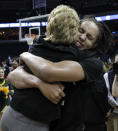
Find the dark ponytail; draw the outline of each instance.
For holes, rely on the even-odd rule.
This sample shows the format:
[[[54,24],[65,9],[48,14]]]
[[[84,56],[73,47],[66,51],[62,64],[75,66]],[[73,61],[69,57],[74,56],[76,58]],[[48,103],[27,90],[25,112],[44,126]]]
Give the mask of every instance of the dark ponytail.
[[[107,54],[110,49],[110,48],[112,44],[112,34],[110,30],[107,25],[103,22],[98,22],[99,31],[100,31],[98,38],[96,42],[96,49],[100,55],[102,55]]]

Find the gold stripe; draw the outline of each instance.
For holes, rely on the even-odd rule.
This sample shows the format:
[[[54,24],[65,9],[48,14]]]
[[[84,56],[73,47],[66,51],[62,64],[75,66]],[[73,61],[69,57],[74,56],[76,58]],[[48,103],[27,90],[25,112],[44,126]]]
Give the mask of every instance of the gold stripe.
[[[1,86],[3,86],[5,84],[5,80],[3,80],[3,81],[0,85]]]

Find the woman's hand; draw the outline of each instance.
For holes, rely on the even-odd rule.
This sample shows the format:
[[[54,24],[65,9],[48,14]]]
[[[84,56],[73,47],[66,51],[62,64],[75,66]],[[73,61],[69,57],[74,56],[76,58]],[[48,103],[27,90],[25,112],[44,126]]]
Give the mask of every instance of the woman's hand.
[[[57,104],[62,98],[63,97],[65,96],[64,91],[63,93],[64,86],[60,84],[50,84],[43,81],[40,81],[39,88],[43,95],[50,101],[55,104]]]

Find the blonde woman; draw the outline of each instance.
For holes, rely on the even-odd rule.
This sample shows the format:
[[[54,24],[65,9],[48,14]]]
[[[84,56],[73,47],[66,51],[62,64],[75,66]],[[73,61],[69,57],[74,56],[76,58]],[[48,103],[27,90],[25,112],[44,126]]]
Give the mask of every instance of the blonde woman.
[[[29,89],[22,89],[24,90],[15,89],[15,93],[11,103],[11,106],[6,110],[2,119],[2,130],[5,131],[10,131],[8,130],[17,131],[48,131],[50,122],[60,118],[60,105],[58,104],[54,104],[51,102],[41,94],[41,88],[40,91],[36,88],[31,88]],[[75,10],[69,7],[64,5],[60,5],[55,8],[51,13],[48,19],[46,37],[45,39],[38,39],[36,43],[34,43],[34,45],[30,50],[31,53],[35,55],[43,57],[54,62],[57,62],[63,60],[77,60],[77,51],[78,51],[74,44],[75,43],[76,43],[78,38],[78,34],[79,18]],[[60,84],[61,88],[55,88],[56,91],[60,93],[61,97],[65,96],[64,95],[63,88]],[[32,74],[32,73],[27,66],[24,66],[25,71],[26,71]],[[4,122],[7,121],[7,123]],[[59,99],[61,98],[56,98]]]

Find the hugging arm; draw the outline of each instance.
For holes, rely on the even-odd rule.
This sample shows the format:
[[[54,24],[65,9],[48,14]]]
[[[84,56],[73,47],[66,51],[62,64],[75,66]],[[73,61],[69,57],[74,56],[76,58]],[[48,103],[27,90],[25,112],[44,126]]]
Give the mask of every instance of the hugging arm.
[[[9,73],[8,77],[8,81],[14,86],[18,89],[29,88],[39,88],[42,94],[49,100],[55,104],[57,104],[60,100],[61,98],[65,96],[64,92],[63,91],[64,87],[60,84],[52,84],[45,82],[41,80],[35,76],[26,72],[22,67],[18,67],[18,68]]]
[[[47,60],[40,57],[35,56],[27,52],[20,55],[20,64],[26,64],[34,74],[35,76],[32,75],[26,72],[21,68],[20,67],[15,70],[9,74],[8,78],[11,83],[17,88],[26,88],[39,87],[43,95],[45,96],[52,101],[52,99],[53,99],[53,104],[56,99],[56,101],[55,103],[59,102],[60,99],[65,95],[63,91],[64,87],[62,85],[54,84],[53,85],[48,83],[44,82],[45,81],[50,82],[65,81],[71,81],[69,82],[81,80],[85,78],[85,75],[83,70],[80,64],[76,62],[72,61],[63,61],[55,63],[52,62]],[[40,80],[45,80],[43,81]],[[55,98],[54,100],[53,98]]]
[[[59,62],[54,62],[56,63],[47,60],[41,57],[36,56],[31,54],[31,53],[26,52],[20,55],[20,62],[21,64],[25,63],[36,76],[41,79],[49,82],[60,81],[66,81],[70,82],[77,81],[85,79],[85,76],[84,71],[82,67],[78,62],[72,61],[67,61],[67,60]]]
[[[36,77],[26,72],[22,67],[23,66],[20,66],[18,67],[14,70],[8,74],[8,80],[13,86],[19,88],[17,89],[22,89],[23,87],[28,88],[37,87],[38,85],[38,81],[39,81],[41,80]]]

